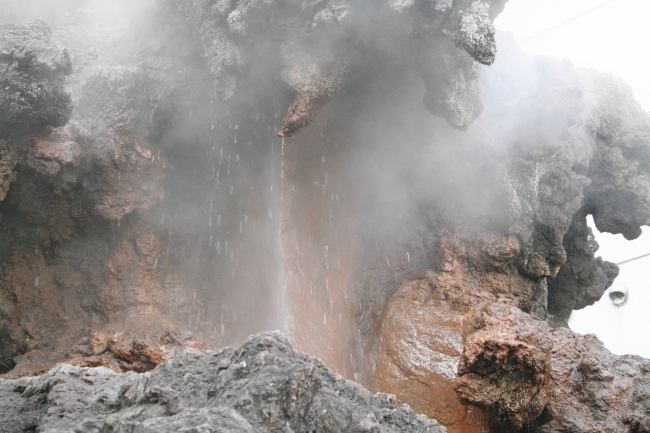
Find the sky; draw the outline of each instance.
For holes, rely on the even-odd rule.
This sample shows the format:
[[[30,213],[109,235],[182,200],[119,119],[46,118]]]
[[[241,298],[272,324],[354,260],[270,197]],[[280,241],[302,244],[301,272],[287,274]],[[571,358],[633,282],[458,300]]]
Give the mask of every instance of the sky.
[[[650,26],[647,21],[650,16],[650,1],[646,0],[510,0],[494,24],[497,29],[513,33],[521,48],[531,56],[544,55],[571,60],[575,67],[595,68],[602,72],[609,72],[621,78],[632,87],[635,97],[646,110],[650,112],[650,60],[648,44],[650,40]],[[622,235],[603,234],[595,233],[600,247],[598,254],[606,260],[616,263],[650,252],[650,228],[644,227],[642,236],[634,241],[626,241]]]

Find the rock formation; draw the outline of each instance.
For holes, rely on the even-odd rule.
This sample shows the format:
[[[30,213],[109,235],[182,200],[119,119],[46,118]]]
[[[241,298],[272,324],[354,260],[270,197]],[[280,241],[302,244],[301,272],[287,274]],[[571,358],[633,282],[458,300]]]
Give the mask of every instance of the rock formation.
[[[426,84],[425,104],[432,114],[445,118],[453,126],[464,130],[482,110],[478,86],[479,71],[476,62],[488,65],[494,62],[496,51],[492,21],[502,10],[507,0],[473,1],[465,0],[452,2],[447,0],[423,1],[389,1],[388,4],[356,0],[329,1],[309,0],[303,2],[279,1],[243,1],[239,2],[192,0],[178,0],[179,9],[198,27],[219,98],[229,100],[240,86],[242,76],[261,62],[295,94],[278,134],[283,137],[293,136],[316,118],[326,104],[336,96],[361,64],[368,61],[367,50],[377,26],[399,35],[409,34],[414,38],[407,48],[413,51],[416,69]]]
[[[439,433],[446,431],[435,421],[414,413],[406,406],[396,406],[393,397],[385,394],[373,395],[356,383],[348,381],[327,369],[318,359],[294,351],[287,339],[278,333],[269,332],[251,336],[239,348],[227,347],[218,352],[204,353],[189,349],[178,353],[149,373],[117,374],[105,368],[91,369],[60,365],[42,376],[0,382],[0,425],[6,433],[30,431],[59,431],[90,432],[121,431],[154,432],[198,431],[215,432],[292,431],[408,432]]]
[[[565,328],[552,329],[548,324],[523,312],[506,301],[484,305],[465,318],[465,350],[458,370],[459,378],[456,388],[460,397],[487,409],[504,431],[524,431],[547,432],[617,432],[621,431],[644,432],[650,429],[649,406],[647,396],[650,389],[650,362],[637,356],[614,356],[592,335],[578,335]]]
[[[305,0],[170,0],[156,3],[128,26],[108,26],[90,11],[76,10],[57,23],[0,26],[0,211],[0,370],[3,408],[18,404],[32,412],[15,431],[37,428],[118,429],[176,429],[192,422],[245,431],[267,426],[305,431],[349,428],[367,432],[400,429],[408,422],[439,429],[399,407],[329,373],[315,360],[294,353],[279,336],[255,336],[241,349],[201,355],[192,350],[220,349],[258,331],[285,327],[297,349],[318,357],[333,370],[376,391],[387,392],[455,432],[516,431],[648,431],[647,360],[610,355],[593,337],[576,335],[564,328],[572,311],[596,302],[618,274],[616,266],[600,259],[587,219],[590,214],[599,230],[635,238],[650,221],[650,119],[624,83],[608,74],[574,69],[569,61],[526,57],[506,35],[495,34],[491,22],[505,6],[504,0]],[[207,383],[213,376],[262,373],[249,392],[225,387],[219,401],[175,387],[189,366],[208,370],[196,383]],[[296,380],[296,387],[316,384],[292,410],[290,388],[274,388],[264,371],[308,363],[320,380]],[[82,421],[57,395],[56,382],[92,394]],[[256,368],[266,338],[275,361]],[[299,411],[323,403],[333,418]],[[245,408],[258,398],[273,403],[258,413]],[[45,371],[63,361],[77,366],[59,366],[39,378],[8,379]],[[263,383],[277,391],[278,401],[261,389]],[[81,374],[105,394],[73,378]]]

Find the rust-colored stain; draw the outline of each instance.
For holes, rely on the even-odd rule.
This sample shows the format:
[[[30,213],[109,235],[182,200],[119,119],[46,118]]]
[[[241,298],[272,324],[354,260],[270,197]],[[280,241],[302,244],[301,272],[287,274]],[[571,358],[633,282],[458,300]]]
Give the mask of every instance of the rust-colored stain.
[[[313,125],[294,139],[287,139],[285,143],[283,170],[281,240],[286,270],[286,284],[291,332],[297,348],[320,358],[332,369],[348,379],[354,380],[357,369],[353,297],[348,290],[357,251],[356,232],[358,221],[355,215],[355,198],[351,189],[345,187],[345,176],[341,159],[345,157],[345,150],[325,141],[322,137],[319,125]]]

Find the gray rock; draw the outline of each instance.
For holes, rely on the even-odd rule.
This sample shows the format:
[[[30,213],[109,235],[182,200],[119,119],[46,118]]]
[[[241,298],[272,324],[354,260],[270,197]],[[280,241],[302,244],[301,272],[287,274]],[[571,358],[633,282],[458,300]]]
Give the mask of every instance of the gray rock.
[[[0,26],[0,82],[2,86],[0,93],[0,138],[7,138],[11,135],[30,135],[35,130],[41,131],[48,126],[62,126],[68,121],[72,108],[69,96],[64,89],[65,76],[73,71],[68,51],[51,43],[51,30],[44,21],[37,21],[29,26],[6,24]]]
[[[373,45],[400,44],[395,60],[413,63],[412,50],[417,51],[414,65],[427,86],[425,104],[431,113],[444,118],[453,126],[464,130],[481,112],[478,63],[493,64],[496,52],[495,30],[491,23],[507,1],[426,1],[394,0],[386,8],[368,0],[304,1],[301,8],[289,1],[229,1],[211,2],[196,0],[177,0],[178,7],[197,28],[203,42],[206,57],[214,78],[216,91],[223,100],[231,100],[255,62],[265,62],[265,75],[281,77],[294,94],[294,101],[289,107],[279,135],[292,136],[311,123],[328,103],[348,84],[355,81],[353,70],[367,61],[367,47]]]
[[[296,352],[286,338],[277,332],[267,332],[251,336],[238,348],[226,348],[215,354],[208,354],[189,349],[160,365],[151,372],[118,374],[104,368],[80,368],[61,364],[42,376],[15,380],[0,380],[0,430],[8,433],[32,431],[54,432],[172,432],[181,431],[204,432],[248,432],[259,431],[282,432],[416,432],[445,433],[436,421],[413,413],[407,405],[397,406],[392,396],[384,394],[373,395],[358,384],[346,380],[326,368],[318,359]]]

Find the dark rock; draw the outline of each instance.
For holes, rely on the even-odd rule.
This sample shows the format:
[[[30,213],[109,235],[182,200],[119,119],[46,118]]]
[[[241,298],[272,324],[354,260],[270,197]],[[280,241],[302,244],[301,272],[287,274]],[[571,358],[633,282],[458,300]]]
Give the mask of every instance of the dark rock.
[[[568,320],[573,310],[581,309],[593,304],[602,297],[606,289],[610,287],[618,274],[618,267],[612,263],[603,261],[600,257],[594,258],[599,246],[594,239],[592,231],[587,225],[585,212],[580,212],[575,215],[569,230],[564,237],[563,244],[567,254],[567,260],[555,278],[549,277],[548,282],[549,287],[548,308],[551,313],[548,320],[553,326],[561,326],[568,327]]]
[[[485,408],[496,418],[503,431],[548,432],[647,432],[650,421],[650,406],[647,398],[650,386],[650,361],[637,356],[618,356],[611,354],[595,336],[576,334],[566,328],[553,329],[541,320],[527,315],[507,302],[502,301],[475,309],[465,320],[464,348],[456,390],[462,399]]]
[[[475,62],[491,65],[494,61],[496,50],[492,21],[503,8],[505,2],[475,1],[447,1],[427,2],[420,5],[413,1],[391,1],[388,9],[367,1],[330,1],[304,2],[302,8],[280,2],[242,1],[212,3],[195,0],[178,0],[179,8],[197,28],[202,40],[217,92],[224,101],[232,98],[247,72],[256,63],[264,59],[267,77],[271,73],[282,79],[294,95],[278,134],[283,137],[292,136],[311,123],[346,84],[355,80],[350,71],[367,61],[366,48],[380,40],[393,44],[399,39],[403,56],[418,47],[416,67],[427,85],[425,104],[432,114],[445,118],[456,127],[464,130],[481,111],[478,83],[479,73]],[[423,45],[419,39],[434,40]],[[405,15],[396,19],[391,12]],[[389,33],[376,31],[380,26]],[[403,37],[411,33],[414,37]]]
[[[424,98],[424,104],[431,113],[445,119],[453,126],[464,131],[481,113],[483,109],[480,97],[479,81],[480,71],[478,66],[470,56],[456,48],[450,40],[443,38],[436,38],[425,41],[419,49],[419,54],[416,67],[419,75],[424,81],[427,88]]]
[[[239,348],[226,348],[217,353],[208,354],[188,349],[165,362],[149,373],[141,374],[130,373],[118,374],[103,368],[80,368],[63,364],[39,377],[0,381],[0,429],[9,433],[33,430],[51,431],[102,432],[108,431],[171,432],[187,429],[215,432],[285,431],[308,432],[346,431],[355,432],[444,432],[437,422],[415,414],[406,406],[396,406],[393,397],[385,394],[376,395],[330,371],[317,359],[294,351],[287,339],[278,333],[269,332],[252,336]]]
[[[69,95],[64,89],[65,76],[73,71],[68,51],[51,43],[51,30],[44,21],[37,21],[28,26],[5,24],[0,27],[0,82],[2,88],[0,95],[0,137],[5,139],[22,134],[32,134],[36,131],[42,131],[49,126],[59,127],[65,124],[69,119],[72,109]]]

